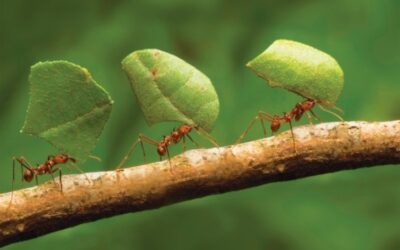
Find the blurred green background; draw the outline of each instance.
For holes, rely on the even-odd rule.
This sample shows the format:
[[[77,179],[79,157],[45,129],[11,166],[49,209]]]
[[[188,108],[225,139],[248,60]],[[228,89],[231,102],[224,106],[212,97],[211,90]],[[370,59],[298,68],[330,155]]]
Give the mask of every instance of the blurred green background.
[[[158,140],[177,124],[163,123],[148,128],[137,105],[127,80],[120,67],[120,60],[134,50],[145,48],[158,48],[172,53],[186,60],[211,78],[220,97],[221,109],[213,134],[222,145],[232,143],[258,110],[281,114],[302,98],[283,90],[271,88],[244,66],[246,62],[261,52],[277,38],[287,38],[310,44],[334,56],[345,71],[345,87],[337,105],[345,110],[344,119],[349,120],[391,120],[400,118],[400,0],[357,0],[319,1],[308,0],[228,1],[143,0],[139,1],[116,0],[88,1],[44,1],[0,0],[0,149],[1,157],[0,192],[9,192],[11,185],[11,156],[24,155],[34,163],[41,162],[56,150],[40,139],[18,133],[23,122],[28,101],[28,76],[30,66],[40,60],[66,59],[88,68],[94,78],[108,90],[115,101],[111,117],[95,151],[104,162],[88,161],[81,167],[86,171],[97,171],[113,168],[140,131]],[[7,249],[160,249],[400,249],[400,166],[386,166],[330,174],[293,181],[266,185],[251,189],[198,199],[155,210],[119,216],[81,225],[31,240],[11,245]],[[129,164],[142,164],[142,157],[139,149],[130,160]],[[261,130],[256,126],[246,139],[261,138]],[[154,148],[147,146],[147,152],[156,160],[157,156]],[[324,121],[336,120],[318,111]],[[26,183],[21,184],[17,175],[18,188],[27,187]],[[177,146],[173,151],[178,154],[182,148]]]

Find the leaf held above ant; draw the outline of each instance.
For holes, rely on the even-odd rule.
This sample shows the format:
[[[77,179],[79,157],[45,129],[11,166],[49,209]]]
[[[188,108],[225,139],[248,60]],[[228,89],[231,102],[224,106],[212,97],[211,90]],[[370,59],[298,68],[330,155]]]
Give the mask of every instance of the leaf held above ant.
[[[319,50],[308,45],[293,41],[280,39],[276,41],[263,52],[246,65],[255,72],[260,77],[268,81],[269,85],[273,87],[281,87],[307,98],[321,100],[333,103],[337,100],[341,93],[344,81],[342,69],[333,57]]]
[[[30,98],[25,121],[21,132],[37,136],[46,140],[62,152],[73,156],[81,162],[85,160],[93,150],[102,131],[109,117],[113,101],[107,92],[99,85],[93,79],[87,69],[66,61],[48,61],[46,62],[40,62],[32,66],[29,78],[30,84]]]
[[[164,121],[176,121],[191,125],[195,124],[207,131],[211,130],[218,115],[219,111],[219,101],[215,90],[209,78],[197,69],[181,59],[169,53],[156,49],[145,49],[132,52],[122,62],[122,67],[127,75],[140,106],[149,125]]]

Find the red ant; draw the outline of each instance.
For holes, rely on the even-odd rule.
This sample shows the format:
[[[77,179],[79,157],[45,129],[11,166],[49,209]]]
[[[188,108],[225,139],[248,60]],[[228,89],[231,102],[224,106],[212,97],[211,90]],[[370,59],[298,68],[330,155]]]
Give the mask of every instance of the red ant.
[[[264,137],[266,136],[266,131],[264,123],[264,120],[271,122],[270,128],[272,132],[278,131],[281,125],[285,123],[289,123],[293,141],[293,146],[296,150],[294,136],[292,124],[292,120],[299,121],[304,114],[306,114],[307,118],[312,125],[313,123],[311,118],[313,117],[319,121],[320,121],[319,117],[313,112],[312,108],[317,104],[323,110],[335,116],[340,120],[343,121],[343,120],[340,116],[333,112],[324,108],[322,105],[331,107],[343,112],[343,111],[332,104],[328,102],[309,98],[301,102],[296,104],[294,108],[289,112],[284,113],[282,116],[275,115],[273,116],[265,112],[260,111],[256,117],[252,120],[248,126],[240,136],[236,143],[240,143],[240,142],[257,120],[260,120],[263,129]],[[310,111],[311,115],[308,113]]]
[[[186,151],[186,144],[185,137],[188,137],[190,141],[198,147],[201,146],[193,140],[193,138],[188,134],[194,129],[199,133],[206,137],[213,145],[218,147],[217,142],[205,131],[197,125],[190,125],[184,124],[175,129],[168,135],[163,137],[163,139],[159,142],[156,141],[142,134],[139,134],[138,139],[133,143],[128,152],[123,158],[116,168],[117,170],[121,168],[132,153],[136,147],[139,142],[142,149],[144,159],[146,162],[146,156],[144,148],[143,142],[156,146],[158,155],[159,155],[161,160],[163,155],[167,154],[169,160],[170,156],[168,148],[171,144],[178,144],[182,139],[183,150]]]
[[[62,184],[62,170],[58,165],[55,169],[54,167],[59,164],[64,164],[70,161],[76,164],[77,160],[66,154],[58,154],[56,155],[50,155],[45,162],[36,166],[31,165],[24,157],[13,157],[13,171],[12,190],[10,202],[10,206],[13,198],[14,187],[15,181],[15,164],[16,160],[21,166],[22,177],[22,181],[31,182],[35,176],[36,184],[38,184],[38,175],[50,174],[54,180],[53,173],[59,171],[59,177],[61,192],[63,191]],[[76,166],[79,171],[84,172],[77,166]],[[25,168],[25,170],[22,169]]]

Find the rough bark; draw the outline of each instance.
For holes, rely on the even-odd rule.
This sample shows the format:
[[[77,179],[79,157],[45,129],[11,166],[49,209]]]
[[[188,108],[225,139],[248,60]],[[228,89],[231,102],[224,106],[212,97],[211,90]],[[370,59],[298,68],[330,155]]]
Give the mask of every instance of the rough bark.
[[[63,193],[61,193],[58,185],[51,181],[31,188],[15,191],[12,204],[9,208],[10,193],[0,194],[0,246],[35,237],[86,222],[124,213],[156,208],[181,201],[192,199],[208,195],[246,188],[277,181],[282,181],[343,170],[379,165],[400,163],[400,121],[370,123],[366,122],[327,123],[316,125],[294,128],[297,150],[293,149],[290,132],[285,132],[277,136],[240,144],[217,148],[190,150],[171,159],[172,169],[167,161],[127,168],[120,172],[112,171],[63,176]]]

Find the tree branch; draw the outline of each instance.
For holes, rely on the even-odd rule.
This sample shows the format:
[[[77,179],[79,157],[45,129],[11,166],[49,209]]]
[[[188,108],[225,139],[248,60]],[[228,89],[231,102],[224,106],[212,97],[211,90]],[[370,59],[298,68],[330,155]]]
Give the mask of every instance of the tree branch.
[[[315,126],[302,126],[294,129],[297,148],[296,153],[292,145],[290,131],[277,136],[241,144],[217,148],[190,150],[171,159],[172,169],[167,161],[127,168],[120,172],[112,171],[63,176],[63,193],[60,192],[59,186],[52,181],[31,188],[15,191],[12,206],[7,210],[10,199],[10,193],[0,195],[0,246],[35,237],[86,222],[124,213],[156,208],[181,201],[192,199],[208,195],[246,188],[277,181],[282,181],[337,171],[379,165],[400,163],[400,121],[370,123],[364,122],[326,123]]]

